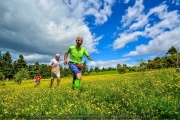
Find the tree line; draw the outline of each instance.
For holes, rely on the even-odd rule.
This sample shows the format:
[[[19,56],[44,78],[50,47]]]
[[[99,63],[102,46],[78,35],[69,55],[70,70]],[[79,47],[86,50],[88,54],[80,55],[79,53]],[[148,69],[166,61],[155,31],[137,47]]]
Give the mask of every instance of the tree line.
[[[24,61],[24,56],[21,54],[20,54],[18,59],[13,61],[11,55],[8,51],[2,55],[0,50],[0,78],[1,80],[5,78],[9,78],[10,79],[14,77],[18,72],[24,71],[25,72],[23,73],[28,72],[28,77],[32,79],[36,76],[40,75],[43,78],[50,78],[51,74],[51,68],[46,64],[41,64],[38,62],[33,63],[35,64],[29,64],[29,66],[25,60]],[[61,68],[61,75],[62,77],[71,75],[72,74],[70,70],[67,68]]]
[[[154,60],[150,60],[146,61],[142,58],[138,59],[137,62],[139,62],[139,66],[128,66],[125,64],[117,64],[116,68],[108,67],[110,68],[101,68],[101,69],[97,66],[93,68],[88,69],[88,67],[86,61],[84,61],[82,70],[82,74],[85,75],[89,75],[93,72],[100,73],[98,72],[111,71],[116,71],[120,73],[133,72],[143,71],[148,70],[154,69],[169,68],[173,68],[171,67],[177,68],[180,64],[180,60],[177,58],[180,58],[180,54],[177,49],[173,46],[167,51],[167,52],[164,57],[155,57]],[[13,61],[11,55],[8,51],[4,54],[2,55],[0,50],[0,80],[2,80],[6,78],[13,78],[18,72],[23,71],[25,71],[22,73],[26,73],[27,72],[29,78],[33,79],[35,76],[39,75],[43,78],[49,78],[51,75],[51,68],[46,64],[41,64],[38,62],[33,63],[35,64],[28,65],[24,58],[22,54],[20,54],[18,59]],[[63,67],[61,69],[61,77],[65,77],[73,75],[69,68]]]

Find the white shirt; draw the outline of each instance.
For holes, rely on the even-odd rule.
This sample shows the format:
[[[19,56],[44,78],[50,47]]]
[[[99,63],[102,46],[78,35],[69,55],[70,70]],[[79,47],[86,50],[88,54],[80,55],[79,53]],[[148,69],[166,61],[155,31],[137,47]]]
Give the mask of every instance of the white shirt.
[[[54,67],[52,69],[53,72],[60,72],[60,61],[55,59],[52,59],[49,64],[50,65],[54,65]]]

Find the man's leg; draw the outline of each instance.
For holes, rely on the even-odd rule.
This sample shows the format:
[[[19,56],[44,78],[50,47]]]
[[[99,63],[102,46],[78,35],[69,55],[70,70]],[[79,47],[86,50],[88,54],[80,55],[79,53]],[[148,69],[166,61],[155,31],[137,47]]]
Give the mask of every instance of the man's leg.
[[[76,79],[74,83],[76,93],[77,91],[77,94],[80,90],[81,92],[80,86],[82,78],[81,68],[80,70],[79,68],[79,73],[76,74]]]
[[[80,73],[77,73],[76,75],[76,79],[74,84],[75,84],[76,89],[79,89],[82,77],[81,71]]]
[[[60,76],[58,76],[57,79],[57,86],[59,86],[60,82]]]
[[[60,82],[60,72],[58,72],[56,73],[57,81],[57,86],[59,86]]]
[[[76,79],[76,75],[74,73],[73,77],[72,86],[73,91],[74,89],[74,83]]]
[[[54,75],[52,73],[51,76],[50,87],[52,87],[54,80]]]
[[[76,64],[70,63],[69,62],[69,67],[72,72],[74,73],[73,80],[72,85],[73,83],[72,88],[73,89],[77,89],[77,91],[80,85],[80,81],[82,77],[81,70],[82,69],[78,68]]]

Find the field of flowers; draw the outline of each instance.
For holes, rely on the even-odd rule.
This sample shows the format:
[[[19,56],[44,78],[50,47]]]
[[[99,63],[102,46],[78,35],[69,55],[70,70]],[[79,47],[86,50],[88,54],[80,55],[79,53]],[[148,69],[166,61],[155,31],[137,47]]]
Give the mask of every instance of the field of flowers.
[[[116,74],[97,75],[89,76],[83,76],[83,80],[81,85],[82,91],[78,93],[79,97],[75,96],[76,93],[71,89],[71,84],[72,78],[62,78],[60,86],[56,87],[56,79],[52,89],[49,88],[49,84],[50,80],[42,79],[40,85],[37,86],[36,83],[31,80],[23,81],[21,85],[16,84],[12,81],[5,82],[5,85],[1,83],[0,90],[0,119],[10,118],[13,119],[21,118],[22,119],[33,119],[38,118],[42,119],[67,118],[77,118],[81,119],[96,118],[122,118],[126,119],[131,118],[142,118],[146,119],[151,118],[169,118],[180,119],[180,74],[171,69],[172,70],[162,70],[143,72],[136,73]]]

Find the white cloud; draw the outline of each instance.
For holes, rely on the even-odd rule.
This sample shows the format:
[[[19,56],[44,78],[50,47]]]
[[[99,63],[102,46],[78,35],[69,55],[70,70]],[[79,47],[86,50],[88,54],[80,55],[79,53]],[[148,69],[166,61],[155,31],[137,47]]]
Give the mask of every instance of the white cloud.
[[[86,4],[88,5],[85,12],[83,12],[87,15],[93,15],[95,18],[95,24],[102,24],[108,20],[108,18],[112,13],[111,8],[115,2],[115,0],[105,0],[103,4],[101,0],[96,0],[96,3],[95,0],[91,0],[87,3]],[[103,9],[100,9],[101,6],[103,6]]]
[[[130,56],[135,56],[140,54],[136,51],[132,51],[127,54],[124,54],[123,57]]]
[[[32,54],[30,55],[24,55],[24,59],[25,61],[29,61],[28,64],[35,64],[33,63],[37,62],[41,64],[46,64],[47,65],[51,62],[49,61],[55,58],[55,53],[53,56],[47,55],[36,54]],[[63,62],[64,58],[64,57],[61,53],[60,56],[60,63],[63,67],[67,67],[69,66],[64,66],[64,60]],[[67,60],[69,61],[69,57]],[[16,61],[18,59],[17,57]]]
[[[144,27],[144,25],[148,23],[148,20],[147,16],[143,15],[141,15],[141,18],[140,16],[138,22],[134,23],[130,26],[130,30],[135,30],[140,29]]]
[[[173,29],[180,25],[180,21],[179,21],[180,19],[179,18],[178,11],[173,11],[167,12],[167,7],[166,5],[162,5],[160,6],[150,10],[150,12],[148,14],[149,17],[150,15],[156,13],[157,15],[161,20],[161,21],[155,24],[151,27],[147,27],[145,28],[145,32],[147,37],[154,38],[158,35],[163,33],[165,30],[166,29],[172,30]]]
[[[131,33],[122,33],[120,36],[120,38],[118,38],[114,41],[113,45],[113,49],[115,50],[121,48],[123,48],[127,43],[137,40],[137,36],[144,34],[143,33],[138,31],[137,32]]]
[[[52,57],[48,55],[34,54],[30,54],[32,55],[24,55],[24,59],[27,61],[33,61],[35,59],[39,62],[51,62],[46,60],[52,59]],[[54,54],[54,56],[55,56],[55,55]]]
[[[92,67],[93,68],[98,66],[101,70],[104,66],[104,68],[110,68],[108,67],[116,68],[117,64],[121,64],[121,65],[126,63],[126,61],[130,60],[130,58],[127,58],[123,59],[114,60],[104,61],[92,61],[88,62],[87,66],[88,64],[88,67]],[[126,64],[129,66],[133,66],[134,65]]]
[[[6,0],[1,2],[0,7],[0,17],[1,15],[0,24],[0,49],[20,54],[20,53],[26,56],[36,55],[36,54],[49,60],[51,60],[49,56],[53,57],[55,53],[59,52],[62,56],[70,44],[71,45],[75,45],[75,41],[76,37],[80,35],[84,37],[84,41],[83,46],[86,47],[89,53],[95,52],[99,52],[96,47],[99,43],[99,41],[103,36],[98,36],[96,37],[95,33],[91,33],[90,29],[84,21],[86,16],[94,16],[94,24],[103,24],[107,21],[109,16],[112,14],[111,7],[113,6],[114,0],[107,0],[103,1],[97,0],[89,0],[85,1],[81,0],[61,1],[53,0],[29,0],[21,1],[23,0],[10,1]],[[27,57],[29,62],[38,61],[37,57],[34,57],[31,59]]]
[[[125,26],[128,28],[125,32],[121,33],[120,34],[119,38],[115,39],[114,43],[113,44],[113,48],[116,50],[123,47],[130,42],[137,40],[139,36],[142,37],[151,39],[147,45],[144,44],[137,46],[135,51],[130,51],[129,53],[122,55],[125,56],[134,56],[144,54],[158,54],[158,55],[166,53],[168,49],[172,46],[176,46],[180,48],[180,36],[178,35],[180,30],[180,15],[177,10],[169,11],[168,10],[168,6],[164,3],[160,4],[160,5],[153,8],[148,11],[147,14],[143,13],[143,9],[144,9],[142,2],[143,1],[136,1],[135,5],[133,7],[129,7],[126,14],[122,17],[123,26]],[[152,16],[155,16],[155,18],[156,19],[152,19]],[[142,6],[138,8],[137,6]],[[158,21],[156,17],[160,20]],[[157,22],[155,24],[154,20],[155,21]]]
[[[131,28],[123,33],[119,34],[119,38],[115,39],[115,40],[112,46],[113,46],[113,49],[116,50],[120,48],[123,48],[127,43],[137,40],[137,37],[144,34],[143,33],[142,31],[136,31],[132,33],[131,34],[131,30],[135,30],[140,27],[143,27],[144,24],[148,22],[146,17],[143,14],[144,7],[142,3],[143,3],[143,0],[138,0],[134,3],[136,4],[132,7],[129,7],[126,12],[126,14],[122,17],[122,21],[120,22],[122,22],[124,27],[125,27],[129,26],[132,22],[133,24],[129,27]]]
[[[171,46],[175,46],[176,48],[180,48],[180,37],[179,35],[180,27],[179,27],[175,28],[175,29],[171,31],[167,31],[159,35],[154,39],[149,42],[148,45],[141,45],[136,47],[136,51],[133,51],[123,56],[130,56],[144,54],[152,54],[154,53],[160,55],[165,54],[167,51]]]
[[[129,25],[133,22],[135,22],[139,21],[142,17],[141,15],[144,9],[144,5],[142,4],[143,2],[143,0],[136,0],[135,5],[132,7],[128,7],[127,12],[126,10],[126,15],[123,16],[121,22],[122,22],[124,27],[128,26]]]

